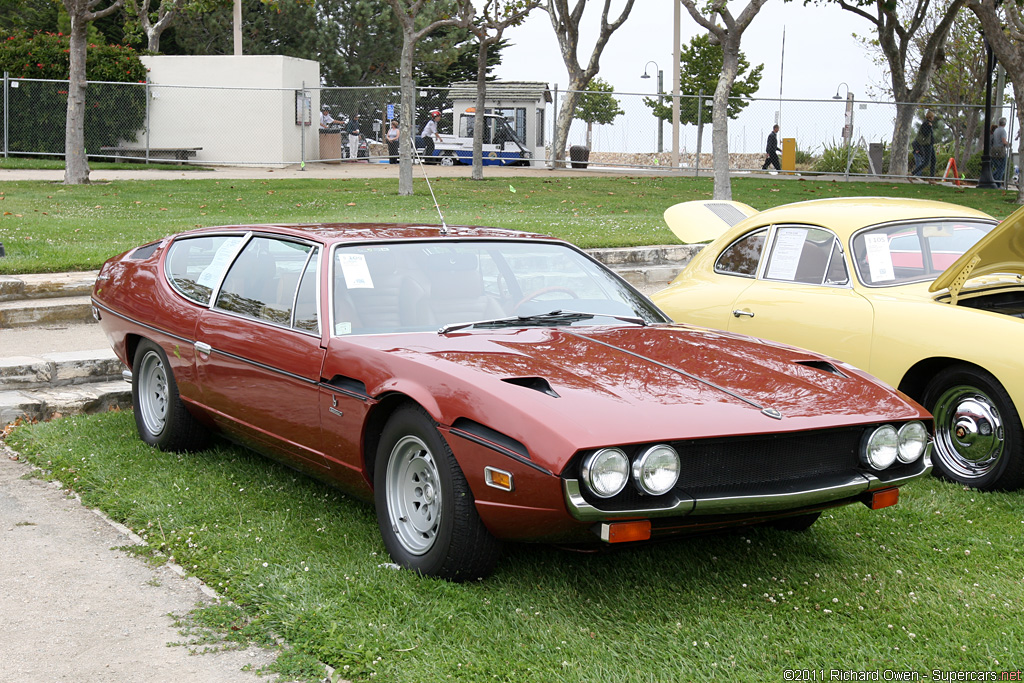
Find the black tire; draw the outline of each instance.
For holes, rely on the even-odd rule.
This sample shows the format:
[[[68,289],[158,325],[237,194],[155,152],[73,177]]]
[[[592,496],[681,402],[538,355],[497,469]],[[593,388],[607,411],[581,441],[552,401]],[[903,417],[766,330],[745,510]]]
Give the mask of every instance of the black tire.
[[[377,452],[374,477],[376,510],[379,526],[386,549],[395,563],[424,575],[455,581],[465,581],[484,577],[492,571],[500,556],[500,543],[487,531],[477,513],[471,491],[458,464],[430,416],[420,406],[408,405],[397,410],[385,425]]]
[[[769,522],[769,526],[775,529],[792,532],[801,532],[810,528],[821,516],[822,512],[815,512],[806,514],[778,519]]]
[[[935,421],[935,443],[933,451],[934,473],[940,477],[981,490],[1014,490],[1024,485],[1024,433],[1020,416],[1006,391],[993,376],[981,369],[967,365],[953,365],[939,372],[926,388],[922,403],[933,414]]]
[[[440,165],[450,167],[456,165],[456,158],[453,152],[445,152],[440,155],[439,160]]]
[[[138,433],[143,441],[164,451],[178,452],[203,450],[209,443],[209,431],[187,409],[181,400],[176,383],[165,353],[159,346],[148,340],[142,340],[136,350],[132,367],[132,396],[135,420]]]

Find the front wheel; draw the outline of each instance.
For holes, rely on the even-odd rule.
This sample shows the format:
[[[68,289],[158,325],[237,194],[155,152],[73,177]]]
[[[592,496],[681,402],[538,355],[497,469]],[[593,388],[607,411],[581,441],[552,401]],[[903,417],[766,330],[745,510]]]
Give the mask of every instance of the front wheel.
[[[944,478],[981,490],[1014,490],[1024,485],[1024,429],[1011,399],[999,382],[986,371],[966,365],[957,365],[944,369],[928,384],[922,403],[934,415],[935,433],[934,464],[935,472]]]
[[[397,410],[385,425],[376,458],[374,478],[375,492],[374,496],[379,527],[388,553],[396,563],[424,575],[458,581],[480,578],[490,573],[500,555],[500,544],[485,528],[477,513],[471,491],[457,462],[429,416],[421,407],[409,405]]]
[[[187,409],[181,400],[178,389],[165,353],[158,345],[148,340],[141,340],[135,353],[132,368],[132,394],[134,415],[138,433],[143,441],[164,451],[193,451],[205,448],[209,440],[209,432]]]
[[[440,164],[443,166],[448,166],[450,167],[455,165],[455,156],[450,152],[446,152],[441,155],[440,160]]]

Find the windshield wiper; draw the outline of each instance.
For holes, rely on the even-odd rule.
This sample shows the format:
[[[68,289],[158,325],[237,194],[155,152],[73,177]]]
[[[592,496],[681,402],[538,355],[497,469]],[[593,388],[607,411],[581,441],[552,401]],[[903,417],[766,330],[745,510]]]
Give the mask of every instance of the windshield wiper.
[[[600,313],[589,313],[573,311],[554,310],[549,312],[525,316],[512,316],[504,318],[458,323],[452,323],[442,326],[437,333],[441,335],[471,327],[492,328],[502,327],[539,325],[543,326],[569,323],[599,317],[609,317],[621,321],[646,326],[647,322],[640,318],[634,317]]]

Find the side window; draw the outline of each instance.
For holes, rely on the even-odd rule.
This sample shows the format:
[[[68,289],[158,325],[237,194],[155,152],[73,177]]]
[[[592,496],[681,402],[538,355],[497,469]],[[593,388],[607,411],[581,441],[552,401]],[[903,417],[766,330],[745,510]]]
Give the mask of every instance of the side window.
[[[294,328],[301,330],[314,333],[319,333],[319,311],[318,298],[319,286],[318,270],[320,250],[315,248],[312,255],[308,261],[299,283],[294,310]]]
[[[208,305],[214,288],[224,273],[244,236],[238,235],[217,235],[196,237],[175,240],[169,249],[165,262],[165,273],[171,285],[185,297],[202,305]]]
[[[755,276],[767,233],[767,227],[746,235],[729,245],[718,258],[715,265],[715,272],[754,278]]]
[[[828,284],[845,284],[848,280],[842,254],[834,234],[825,229],[801,226],[777,227],[765,275],[766,279],[815,285]]]
[[[254,237],[243,249],[228,271],[215,304],[217,308],[252,318],[286,326],[290,325],[300,275],[307,264],[307,258],[312,246],[264,237]]]

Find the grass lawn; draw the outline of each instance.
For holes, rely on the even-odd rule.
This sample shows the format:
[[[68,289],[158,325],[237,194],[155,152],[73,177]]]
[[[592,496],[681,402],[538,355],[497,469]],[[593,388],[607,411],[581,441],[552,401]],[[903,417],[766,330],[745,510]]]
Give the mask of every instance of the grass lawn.
[[[979,493],[931,479],[907,487],[897,507],[873,512],[859,505],[833,510],[804,534],[758,528],[603,554],[578,554],[547,546],[511,545],[492,578],[460,586],[389,568],[371,507],[243,450],[225,445],[195,455],[169,455],[147,447],[136,437],[131,412],[116,412],[18,427],[9,438],[9,444],[100,509],[144,536],[150,543],[230,598],[236,605],[198,614],[199,622],[262,642],[274,632],[292,648],[278,663],[289,675],[315,681],[317,659],[338,668],[347,679],[434,683],[438,681],[591,682],[831,680],[831,671],[1002,671],[1019,669],[1024,652],[1022,535],[1024,516],[1020,493]],[[808,670],[806,679],[787,678],[785,671]]]
[[[178,178],[152,181],[121,181],[78,186],[36,181],[0,181],[0,239],[8,255],[0,261],[0,274],[97,269],[107,258],[145,242],[194,227],[235,223],[365,221],[435,223],[439,220],[423,178],[414,180],[415,196],[399,197],[396,179],[288,179],[220,180]],[[633,176],[607,177],[572,177],[553,174],[549,177],[479,180],[444,178],[432,182],[448,224],[488,225],[561,236],[585,248],[677,243],[661,219],[664,209],[677,202],[712,197],[712,182],[709,178]],[[785,203],[824,197],[881,195],[935,199],[976,207],[1002,219],[1014,210],[1015,193],[920,184],[864,182],[843,183],[775,177],[733,179],[733,198],[761,209]]]

